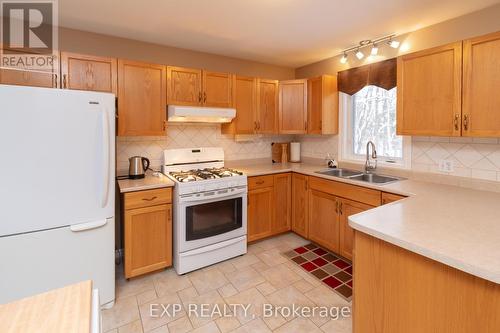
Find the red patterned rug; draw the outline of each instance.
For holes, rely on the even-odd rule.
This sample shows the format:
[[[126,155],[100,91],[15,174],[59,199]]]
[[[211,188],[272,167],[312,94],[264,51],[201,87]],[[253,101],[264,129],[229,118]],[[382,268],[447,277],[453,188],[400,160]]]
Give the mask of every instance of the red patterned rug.
[[[337,255],[315,244],[311,243],[306,245],[284,253],[283,254],[303,269],[311,274],[333,290],[347,301],[351,301],[352,295],[352,263],[348,260]]]

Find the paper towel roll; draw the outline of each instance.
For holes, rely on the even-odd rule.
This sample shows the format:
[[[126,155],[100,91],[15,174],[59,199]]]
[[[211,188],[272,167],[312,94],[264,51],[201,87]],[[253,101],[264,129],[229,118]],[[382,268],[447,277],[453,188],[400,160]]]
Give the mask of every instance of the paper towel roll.
[[[293,162],[300,162],[300,142],[291,142],[290,145],[290,161]]]

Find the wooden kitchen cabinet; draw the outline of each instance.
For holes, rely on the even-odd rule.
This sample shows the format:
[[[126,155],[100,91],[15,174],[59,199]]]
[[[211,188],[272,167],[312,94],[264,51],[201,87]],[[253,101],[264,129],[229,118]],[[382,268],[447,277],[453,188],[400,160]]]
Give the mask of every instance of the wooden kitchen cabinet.
[[[294,173],[292,175],[292,230],[296,233],[305,238],[309,238],[308,229],[308,176],[300,174]]]
[[[214,72],[203,70],[202,74],[203,80],[202,88],[203,88],[203,106],[218,107],[227,108],[232,107],[233,102],[232,99],[232,75],[227,73]]]
[[[62,89],[70,89],[91,91],[106,92],[117,94],[117,60],[113,58],[92,56],[66,52],[61,52],[61,63]]]
[[[278,116],[279,94],[279,84],[277,80],[259,79],[257,81],[257,107],[256,124],[257,128],[256,132],[262,134],[276,134],[278,131]]]
[[[333,195],[310,188],[309,193],[309,218],[308,231],[309,239],[314,242],[321,245],[330,250],[339,253],[339,230],[338,203],[337,198]]]
[[[462,136],[485,137],[500,137],[500,113],[499,109],[500,101],[500,32],[496,32],[491,34],[463,41],[463,93],[462,116]]]
[[[348,217],[355,214],[362,212],[369,209],[373,208],[373,206],[368,205],[350,200],[340,198],[338,201],[339,203],[338,209],[339,223],[339,254],[344,257],[348,259],[352,260],[353,254],[353,246],[354,230],[349,226],[348,221]]]
[[[338,134],[338,107],[339,103],[337,85],[337,76],[323,75],[318,77],[308,79],[307,82],[308,89],[307,96],[307,111],[308,115],[307,120],[307,134]]]
[[[231,123],[221,124],[221,134],[254,134],[257,130],[257,79],[249,77],[234,75],[232,84],[233,92],[233,106],[236,110],[236,116]]]
[[[273,204],[274,190],[273,186],[251,189],[249,185],[248,196],[248,215],[247,213],[248,242],[254,241],[263,238],[270,236],[272,233],[272,227],[274,215],[274,202]]]
[[[166,66],[154,64],[118,59],[118,130],[117,132],[119,136],[164,136],[166,129]]]
[[[271,230],[273,234],[277,234],[291,230],[291,226],[292,200],[291,190],[292,178],[291,173],[281,173],[273,176],[274,182],[274,217]]]
[[[202,104],[202,70],[181,67],[167,66],[168,89],[167,104],[178,105],[197,106]]]
[[[382,192],[381,195],[381,204],[383,205],[400,200],[405,198],[407,197],[396,194],[386,192]]]
[[[462,74],[462,42],[454,43],[398,57],[397,70],[397,134],[402,135],[447,136],[461,136]]]
[[[307,131],[307,80],[288,80],[288,81],[279,81],[279,134],[305,134]]]
[[[171,188],[166,189],[160,189],[126,193],[123,196],[124,236],[124,242],[125,258],[124,263],[125,277],[130,278],[164,268],[172,265],[172,219]]]

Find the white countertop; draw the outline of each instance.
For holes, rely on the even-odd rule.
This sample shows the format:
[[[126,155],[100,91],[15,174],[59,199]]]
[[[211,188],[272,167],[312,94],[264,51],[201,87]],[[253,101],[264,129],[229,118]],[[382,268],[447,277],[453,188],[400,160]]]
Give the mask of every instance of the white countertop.
[[[155,173],[148,171],[143,179],[125,179],[117,180],[120,191],[120,193],[139,191],[153,189],[169,187],[174,187],[174,182],[167,177],[161,173]]]
[[[363,212],[349,217],[349,223],[352,228],[460,270],[493,282],[500,285],[500,193],[475,190],[456,186],[444,185],[412,180],[405,180],[385,185],[376,185],[318,174],[314,172],[325,168],[324,166],[302,163],[274,164],[270,163],[234,165],[238,170],[245,172],[249,176],[253,176],[291,171],[332,180],[353,184],[408,196],[408,198]]]

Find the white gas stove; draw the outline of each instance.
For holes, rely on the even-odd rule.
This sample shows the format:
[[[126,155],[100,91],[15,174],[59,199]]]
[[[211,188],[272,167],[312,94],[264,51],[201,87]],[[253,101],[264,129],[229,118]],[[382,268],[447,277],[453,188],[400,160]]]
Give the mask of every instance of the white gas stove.
[[[224,153],[222,148],[194,148],[192,149],[170,149],[164,151],[163,173],[175,182],[173,203],[174,219],[174,267],[179,275],[203,267],[246,253],[247,231],[247,176],[236,170],[224,167]]]

